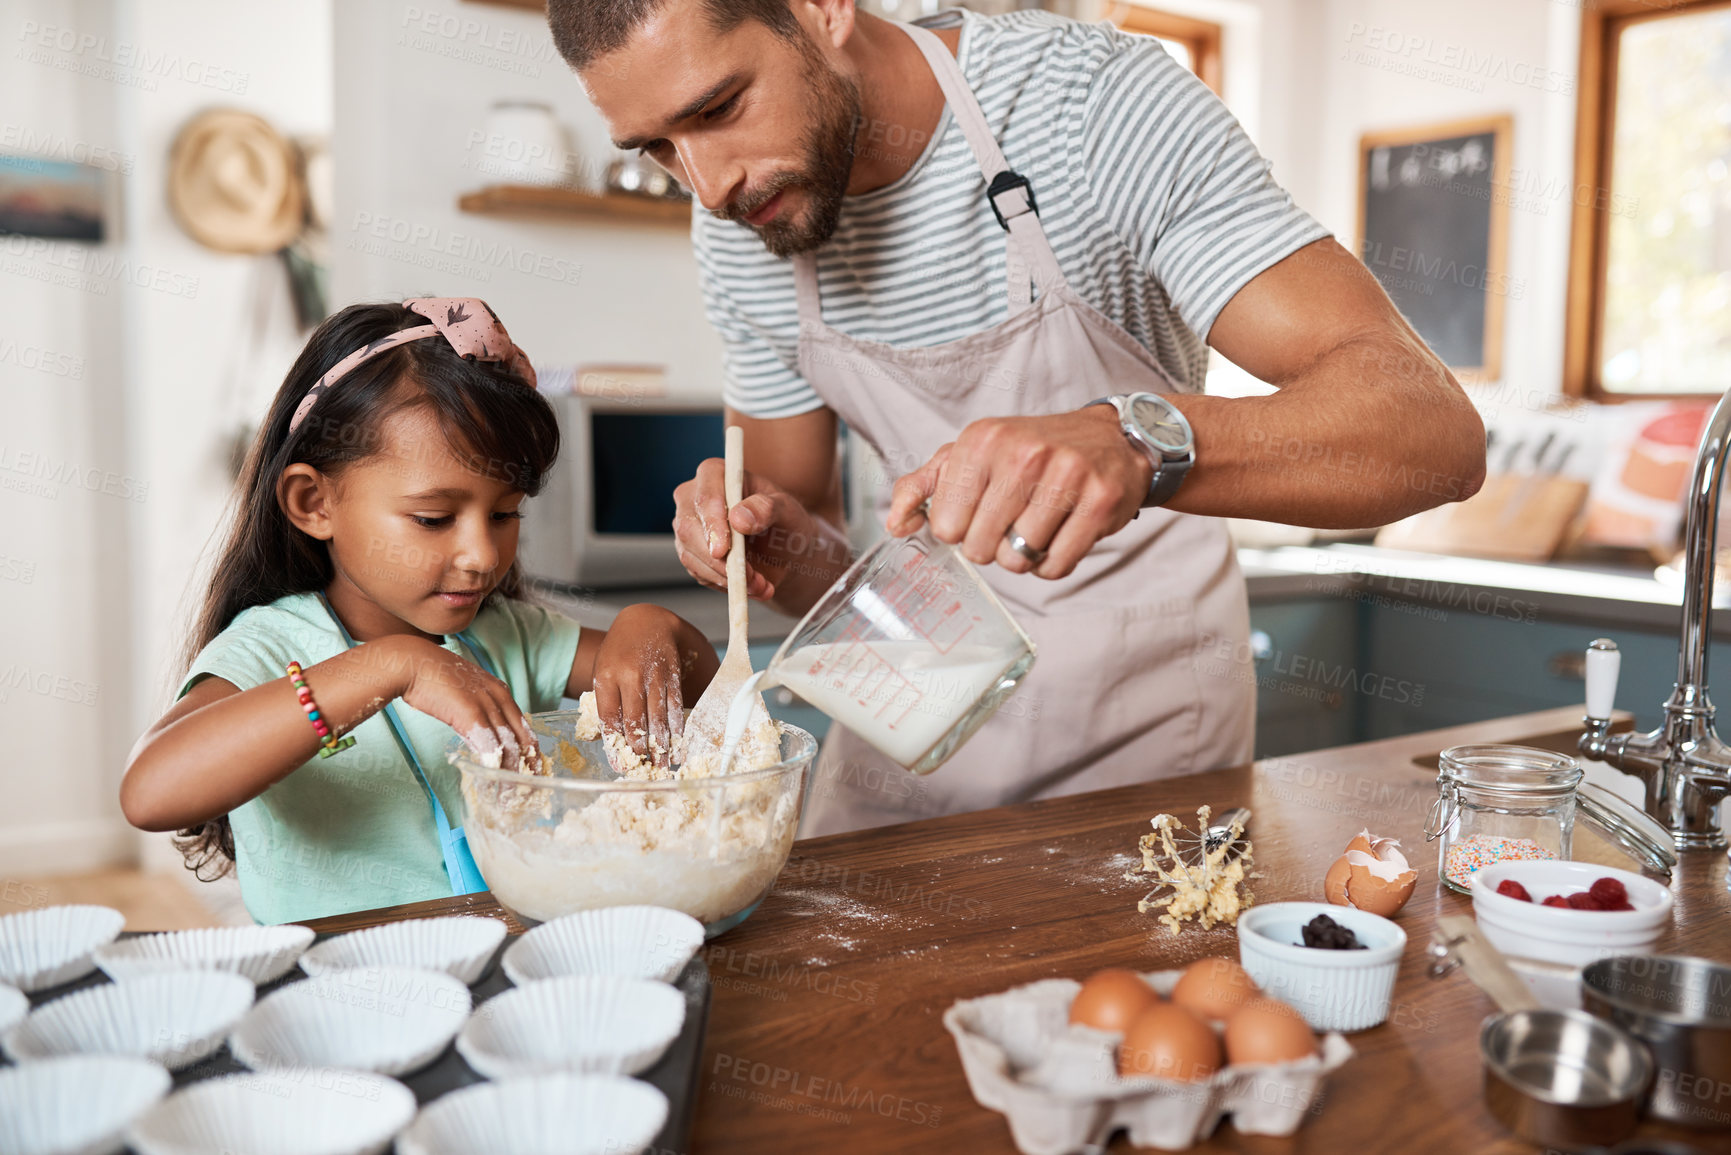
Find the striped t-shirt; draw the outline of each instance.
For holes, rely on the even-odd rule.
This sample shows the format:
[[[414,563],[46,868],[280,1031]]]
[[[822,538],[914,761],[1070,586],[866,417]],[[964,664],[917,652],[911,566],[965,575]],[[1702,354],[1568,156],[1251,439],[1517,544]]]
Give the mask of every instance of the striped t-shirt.
[[[1217,314],[1243,285],[1293,251],[1329,234],[1270,177],[1269,168],[1224,104],[1153,39],[1032,10],[989,17],[954,9],[921,23],[931,28],[962,26],[958,61],[1009,164],[1031,181],[1044,228],[1071,288],[1149,349],[1174,380],[1200,392],[1208,363],[1204,340]],[[845,199],[835,235],[816,253],[824,322],[853,337],[908,348],[932,346],[982,331],[1007,319],[1006,237],[985,196],[986,180],[949,108],[908,172],[888,186]],[[747,224],[721,221],[699,207],[694,214],[693,237],[708,316],[724,340],[726,404],[753,417],[789,417],[824,404],[797,372],[798,315],[791,262],[773,257]],[[861,146],[912,153],[921,145],[893,126],[879,133],[869,127]]]

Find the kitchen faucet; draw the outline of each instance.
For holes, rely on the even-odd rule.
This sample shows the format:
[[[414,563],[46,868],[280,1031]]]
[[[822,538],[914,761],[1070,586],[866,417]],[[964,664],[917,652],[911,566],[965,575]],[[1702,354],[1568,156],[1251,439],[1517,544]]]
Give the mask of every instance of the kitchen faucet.
[[[1609,733],[1620,661],[1616,644],[1607,638],[1593,641],[1586,654],[1586,727],[1577,744],[1581,753],[1641,780],[1645,787],[1645,811],[1670,831],[1677,850],[1719,849],[1728,845],[1718,815],[1719,804],[1731,789],[1731,749],[1717,736],[1707,683],[1718,511],[1727,452],[1731,449],[1731,394],[1729,390],[1717,403],[1699,444],[1688,493],[1684,542],[1685,563],[1678,675],[1659,728],[1645,733]]]

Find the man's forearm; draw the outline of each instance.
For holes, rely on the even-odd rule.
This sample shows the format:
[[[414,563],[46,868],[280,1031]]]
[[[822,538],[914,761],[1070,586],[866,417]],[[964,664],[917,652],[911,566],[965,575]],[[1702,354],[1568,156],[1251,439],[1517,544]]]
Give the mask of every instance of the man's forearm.
[[[1185,395],[1172,397],[1191,423],[1196,438],[1196,463],[1170,507],[1183,512],[1257,519],[1321,528],[1362,528],[1382,525],[1426,508],[1472,496],[1483,482],[1485,445],[1482,420],[1447,371],[1422,344],[1385,331],[1343,343],[1267,397],[1231,398]]]

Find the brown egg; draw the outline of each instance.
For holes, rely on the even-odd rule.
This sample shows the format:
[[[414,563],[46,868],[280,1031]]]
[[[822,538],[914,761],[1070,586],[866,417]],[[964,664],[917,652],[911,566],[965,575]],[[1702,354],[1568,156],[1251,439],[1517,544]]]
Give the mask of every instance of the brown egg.
[[[1325,901],[1335,905],[1350,905],[1346,892],[1347,883],[1350,876],[1350,866],[1344,853],[1330,865],[1324,878]]]
[[[1180,1007],[1164,1002],[1158,1002],[1146,1010],[1132,1023],[1118,1052],[1118,1071],[1123,1076],[1146,1076],[1190,1082],[1205,1080],[1219,1068],[1221,1060],[1220,1042],[1214,1031],[1198,1017]]]
[[[1288,1004],[1272,998],[1260,998],[1240,1008],[1227,1022],[1224,1037],[1229,1064],[1289,1062],[1317,1053],[1317,1043],[1313,1032],[1300,1014]]]
[[[1366,831],[1354,837],[1340,857],[1329,867],[1323,882],[1326,901],[1338,905],[1349,905],[1383,917],[1390,917],[1401,909],[1414,891],[1417,876],[1408,863],[1397,840],[1372,836]]]
[[[1254,982],[1237,962],[1226,958],[1206,958],[1189,965],[1170,994],[1173,1002],[1205,1020],[1226,1020],[1248,1002],[1260,996],[1261,992]]]
[[[1139,976],[1127,969],[1109,968],[1095,973],[1084,982],[1071,1003],[1069,1022],[1121,1034],[1126,1032],[1133,1021],[1150,1006],[1160,1001],[1159,995]]]

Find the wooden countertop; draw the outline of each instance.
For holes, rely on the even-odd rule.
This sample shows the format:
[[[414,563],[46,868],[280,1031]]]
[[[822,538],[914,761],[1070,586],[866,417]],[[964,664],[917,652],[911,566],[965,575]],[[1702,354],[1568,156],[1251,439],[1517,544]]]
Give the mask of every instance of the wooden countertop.
[[[1409,936],[1388,1023],[1348,1037],[1358,1054],[1330,1077],[1326,1101],[1291,1139],[1242,1136],[1227,1122],[1194,1151],[1325,1153],[1536,1151],[1508,1136],[1484,1107],[1476,1028],[1495,1007],[1462,975],[1428,979],[1426,948],[1438,916],[1470,912],[1470,901],[1439,886],[1421,825],[1435,796],[1434,773],[1413,761],[1457,742],[1512,741],[1571,750],[1579,713],[1563,708],[1129,787],[799,842],[770,897],[747,922],[704,947],[715,986],[693,1144],[694,1152],[1014,1152],[1006,1122],[974,1102],[941,1015],[953,1002],[1048,977],[1081,977],[1105,965],[1165,970],[1207,955],[1237,956],[1234,930],[1188,928],[1176,938],[1135,907],[1146,886],[1120,877],[1140,861],[1135,844],[1156,812],[1192,815],[1198,806],[1251,806],[1257,902],[1320,898],[1321,876],[1360,828],[1403,839],[1421,875],[1417,891],[1398,919]],[[1727,857],[1722,852],[1686,855],[1675,877],[1675,924],[1656,949],[1727,960]],[[448,910],[501,913],[484,895],[316,921],[330,931]],[[1639,1134],[1684,1139],[1709,1150],[1724,1137],[1647,1124]],[[1120,1135],[1112,1150],[1132,1150]]]

